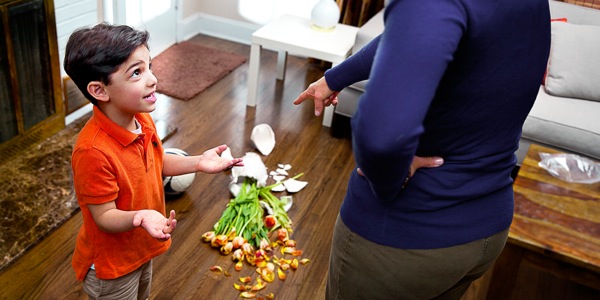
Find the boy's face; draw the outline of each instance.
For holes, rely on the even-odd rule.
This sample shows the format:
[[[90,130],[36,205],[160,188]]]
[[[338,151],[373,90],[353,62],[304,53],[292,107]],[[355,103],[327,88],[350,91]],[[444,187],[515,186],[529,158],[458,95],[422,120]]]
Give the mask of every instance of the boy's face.
[[[144,46],[140,46],[129,57],[111,76],[111,83],[105,87],[108,99],[105,106],[111,113],[115,117],[124,120],[132,118],[135,113],[152,112],[156,107],[156,98],[155,94],[157,79],[151,71],[150,60],[150,51]]]

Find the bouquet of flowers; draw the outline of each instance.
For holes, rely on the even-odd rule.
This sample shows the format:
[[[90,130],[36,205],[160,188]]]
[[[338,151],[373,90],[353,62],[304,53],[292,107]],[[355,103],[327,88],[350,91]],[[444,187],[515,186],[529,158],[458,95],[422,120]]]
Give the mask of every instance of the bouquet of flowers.
[[[275,279],[275,266],[277,266],[277,277],[281,280],[285,280],[287,270],[297,270],[299,264],[305,264],[309,262],[307,258],[298,260],[298,256],[302,256],[302,250],[296,249],[296,242],[290,238],[292,222],[287,213],[287,209],[291,206],[291,196],[284,196],[280,198],[273,195],[271,191],[287,183],[279,180],[274,184],[267,186],[266,182],[269,176],[261,158],[255,153],[247,153],[244,157],[244,167],[233,167],[232,172],[233,179],[230,185],[230,190],[234,197],[228,203],[224,211],[212,230],[203,234],[203,240],[215,248],[219,248],[222,255],[232,254],[232,259],[236,261],[235,270],[240,271],[245,261],[252,266],[257,267],[256,271],[259,275],[254,285],[244,285],[234,284],[234,288],[241,292],[240,296],[244,298],[253,298],[269,283]],[[295,180],[303,174],[299,174],[289,179],[288,184],[300,184],[303,188],[307,183]],[[220,266],[213,266],[211,270],[221,272],[227,276],[231,275]],[[240,282],[246,284],[253,280],[248,277],[241,277]],[[276,231],[276,237],[272,243],[269,237],[270,233]],[[276,248],[280,249],[281,257],[276,257]],[[284,258],[289,254],[294,258]],[[266,298],[272,298],[272,294],[268,294]]]

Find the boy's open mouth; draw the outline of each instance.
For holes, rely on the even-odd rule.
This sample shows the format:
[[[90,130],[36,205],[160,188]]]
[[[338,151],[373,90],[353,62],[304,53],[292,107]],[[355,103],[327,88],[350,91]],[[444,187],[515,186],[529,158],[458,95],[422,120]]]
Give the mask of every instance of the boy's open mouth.
[[[142,98],[147,101],[155,102],[156,100],[155,92],[153,92],[149,94],[146,96]]]

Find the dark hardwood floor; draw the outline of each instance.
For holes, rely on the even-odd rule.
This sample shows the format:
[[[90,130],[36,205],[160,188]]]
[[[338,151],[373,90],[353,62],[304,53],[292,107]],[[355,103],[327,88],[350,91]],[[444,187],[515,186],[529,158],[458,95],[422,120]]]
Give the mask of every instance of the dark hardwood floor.
[[[190,153],[196,154],[223,143],[230,146],[235,157],[239,157],[250,151],[256,152],[250,139],[251,130],[256,124],[267,123],[274,129],[277,144],[273,152],[262,160],[271,171],[280,163],[292,164],[291,174],[305,173],[301,179],[310,182],[305,189],[294,195],[294,204],[289,214],[294,223],[293,237],[304,252],[303,256],[311,259],[310,263],[289,274],[285,281],[274,280],[264,291],[275,293],[275,299],[324,299],[330,243],[334,222],[345,193],[348,177],[354,166],[350,140],[346,138],[333,138],[328,128],[321,126],[321,118],[314,118],[312,103],[296,106],[291,102],[310,83],[322,76],[324,69],[304,58],[289,56],[285,81],[276,81],[276,53],[263,50],[261,54],[261,68],[258,103],[255,108],[246,107],[246,86],[248,61],[201,94],[188,101],[160,97],[157,110],[153,114],[156,121],[162,120],[176,127],[178,131],[164,142],[164,146],[180,148]],[[154,260],[154,272],[151,299],[239,299],[239,294],[233,287],[236,278],[253,274],[254,270],[246,265],[240,273],[233,270],[233,263],[230,256],[223,256],[200,240],[202,233],[208,231],[218,219],[230,198],[228,189],[229,173],[209,175],[198,173],[194,183],[182,197],[168,201],[167,208],[176,210],[178,222],[171,249]],[[71,267],[71,259],[77,233],[82,223],[81,213],[77,213],[19,259],[0,273],[0,299],[87,299]],[[519,290],[499,297],[507,299],[592,299],[596,293],[588,291],[582,295],[565,290],[580,291],[581,287],[553,279],[547,280],[530,269],[520,283]],[[249,46],[200,35],[191,40],[207,46],[249,56]],[[489,272],[482,279],[474,283],[462,300],[485,298],[490,276]],[[209,270],[213,265],[220,265],[233,274],[230,278]],[[549,285],[553,287],[551,297],[539,291],[548,290]]]

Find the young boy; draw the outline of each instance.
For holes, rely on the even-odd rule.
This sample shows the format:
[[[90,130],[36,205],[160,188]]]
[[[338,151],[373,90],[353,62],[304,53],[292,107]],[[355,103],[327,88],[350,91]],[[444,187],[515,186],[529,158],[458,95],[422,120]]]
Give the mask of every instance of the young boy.
[[[149,114],[155,109],[157,80],[151,70],[151,59],[148,47],[148,33],[125,26],[116,26],[103,23],[90,28],[77,29],[70,37],[66,49],[64,69],[93,106],[93,115],[81,131],[75,144],[72,156],[72,165],[76,195],[83,215],[83,225],[78,234],[72,262],[77,278],[83,281],[83,288],[90,298],[146,299],[149,295],[152,272],[152,259],[168,250],[171,243],[170,237],[176,226],[175,212],[171,211],[169,217],[165,217],[165,206],[162,177],[194,172],[217,173],[232,167],[244,165],[240,159],[227,159],[219,156],[228,146],[222,145],[209,150],[200,155],[183,157],[175,155],[164,154],[154,123]]]

